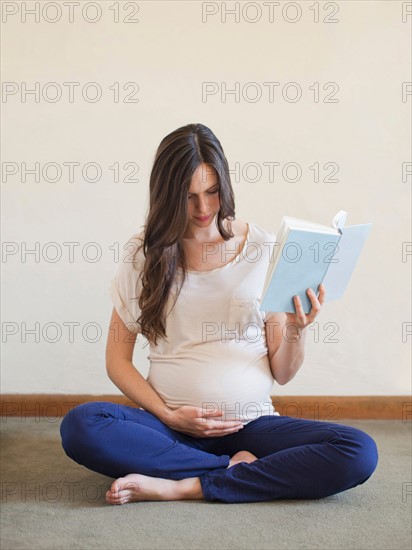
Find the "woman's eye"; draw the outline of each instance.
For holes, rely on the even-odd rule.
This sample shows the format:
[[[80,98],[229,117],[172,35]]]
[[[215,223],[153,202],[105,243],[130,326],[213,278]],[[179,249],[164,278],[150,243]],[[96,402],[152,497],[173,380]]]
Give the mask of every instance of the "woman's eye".
[[[219,192],[219,188],[217,189],[216,190],[207,192],[209,194],[215,194]],[[186,198],[190,199],[194,197],[192,195],[187,195],[189,196]]]

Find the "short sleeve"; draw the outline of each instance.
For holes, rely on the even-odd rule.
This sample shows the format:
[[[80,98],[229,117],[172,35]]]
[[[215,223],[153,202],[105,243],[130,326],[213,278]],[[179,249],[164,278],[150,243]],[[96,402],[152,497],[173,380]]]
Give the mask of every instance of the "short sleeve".
[[[120,256],[120,260],[113,278],[110,285],[110,293],[113,304],[119,316],[122,320],[129,331],[136,334],[141,333],[141,326],[136,322],[141,313],[140,308],[138,304],[141,290],[141,274],[144,264],[144,254],[141,245],[143,241],[141,234],[136,234],[131,237],[124,246]]]
[[[268,232],[268,236],[265,240],[265,243],[269,250],[268,261],[268,271],[272,264],[271,262],[272,254],[276,251],[275,246],[277,235],[273,232]],[[262,317],[265,324],[267,320],[272,313],[271,311],[261,311]]]

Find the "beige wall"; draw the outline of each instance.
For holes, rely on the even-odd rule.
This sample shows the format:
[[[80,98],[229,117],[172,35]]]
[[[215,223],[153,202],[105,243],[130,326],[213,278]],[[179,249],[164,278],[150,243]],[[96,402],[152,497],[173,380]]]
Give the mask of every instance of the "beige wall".
[[[24,2],[3,2],[3,122],[2,237],[3,241],[2,288],[3,365],[1,391],[29,393],[80,393],[119,392],[106,376],[104,363],[105,343],[111,309],[109,284],[117,266],[115,252],[144,223],[151,163],[160,140],[173,129],[193,121],[208,125],[221,141],[232,170],[240,168],[240,178],[233,177],[238,217],[277,232],[283,214],[327,224],[340,208],[348,212],[347,224],[374,223],[366,246],[344,299],[325,305],[308,337],[305,363],[294,380],[285,386],[274,385],[273,395],[398,395],[411,391],[410,337],[402,336],[402,328],[411,330],[410,285],[412,255],[402,257],[402,243],[410,242],[410,175],[402,177],[402,165],[410,170],[410,137],[411,87],[401,83],[411,81],[409,49],[412,4],[386,1],[272,3],[273,13],[265,3],[239,3],[239,23],[229,14],[225,23],[221,2],[153,2],[119,3],[119,23],[114,22],[113,2],[94,2],[101,11],[100,20],[90,24],[98,11],[91,5],[73,9],[73,22],[69,22],[70,10],[61,3],[61,19],[53,24],[46,20],[56,18],[56,3],[40,2],[38,20],[22,13]],[[147,348],[141,338],[136,345],[134,361],[144,375],[148,372]],[[101,180],[93,183],[82,177],[81,168],[93,161],[101,167]],[[30,168],[39,163],[40,181],[28,174],[25,183],[22,177],[23,162]],[[138,165],[137,182],[122,181],[131,170],[122,168],[128,162]],[[336,182],[324,181],[332,168],[324,169],[326,162],[337,168]],[[91,82],[97,83],[103,94],[98,102],[85,101],[95,95]],[[94,242],[102,254],[97,262],[87,261],[84,250],[94,256]],[[240,93],[238,101],[221,90],[234,88],[238,82]],[[24,88],[33,89],[38,81],[40,96],[21,95]],[[73,181],[69,181],[68,161],[78,163]],[[63,173],[55,183],[53,166],[41,173],[53,161]],[[73,102],[69,101],[69,82],[77,82]],[[272,182],[266,163],[278,163]],[[120,182],[113,179],[115,162],[120,164]],[[314,164],[320,163],[320,180],[314,182]],[[38,254],[24,256],[24,250],[38,246]],[[290,162],[301,170],[300,180],[294,182],[295,173]],[[68,245],[63,243],[77,243],[71,262]],[[204,82],[218,93],[204,95]],[[267,82],[277,82],[271,99]],[[338,328],[331,343],[329,323]],[[319,7],[319,22],[314,22],[315,12],[310,6]],[[113,87],[119,89],[120,101],[114,101]],[[254,164],[262,174],[254,183]],[[60,100],[52,102],[56,89],[62,92]],[[139,22],[124,23],[126,13]],[[131,93],[138,102],[122,102]],[[57,249],[62,257],[56,262],[51,261]],[[314,85],[319,87],[319,101],[315,101]],[[36,327],[37,336],[23,332]],[[301,90],[301,99],[293,102],[297,90]],[[85,177],[95,177],[91,166]],[[261,11],[260,21],[250,22]],[[338,22],[323,22],[329,16]]]

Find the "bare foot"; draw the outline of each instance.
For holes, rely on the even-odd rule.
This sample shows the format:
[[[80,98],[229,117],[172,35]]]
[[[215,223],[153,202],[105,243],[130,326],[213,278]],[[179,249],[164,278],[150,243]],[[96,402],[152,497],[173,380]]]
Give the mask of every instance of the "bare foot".
[[[229,466],[226,468],[229,468],[240,462],[245,462],[250,463],[258,459],[256,456],[251,453],[247,451],[240,451],[236,453],[235,453],[230,460]]]
[[[199,478],[186,478],[182,480],[173,480],[148,476],[141,474],[129,474],[112,482],[111,488],[106,493],[106,501],[110,504],[124,504],[129,502],[142,501],[154,501],[192,499],[203,499],[203,495]]]
[[[129,474],[115,480],[106,494],[106,501],[110,504],[118,505],[138,501],[159,501],[189,499],[203,499],[203,495],[199,478],[186,478],[182,480],[173,480],[148,476],[141,474]],[[247,451],[240,451],[233,455],[227,468],[229,468],[241,462],[251,463],[259,458]]]

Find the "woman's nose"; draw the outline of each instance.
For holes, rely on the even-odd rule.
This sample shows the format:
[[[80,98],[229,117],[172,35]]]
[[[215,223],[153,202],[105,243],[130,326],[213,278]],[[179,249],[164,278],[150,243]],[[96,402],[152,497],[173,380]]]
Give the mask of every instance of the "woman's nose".
[[[204,212],[207,213],[207,199],[205,198],[199,198],[198,203],[198,209],[200,212]]]

